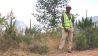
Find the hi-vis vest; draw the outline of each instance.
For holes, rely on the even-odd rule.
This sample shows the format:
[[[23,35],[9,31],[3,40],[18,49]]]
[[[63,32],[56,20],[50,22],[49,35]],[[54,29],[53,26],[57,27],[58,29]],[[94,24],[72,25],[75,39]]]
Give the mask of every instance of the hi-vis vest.
[[[64,24],[65,28],[66,28],[68,29],[73,28],[72,17],[73,19],[72,14],[70,20],[69,17],[65,14],[67,13],[62,14],[64,15]]]

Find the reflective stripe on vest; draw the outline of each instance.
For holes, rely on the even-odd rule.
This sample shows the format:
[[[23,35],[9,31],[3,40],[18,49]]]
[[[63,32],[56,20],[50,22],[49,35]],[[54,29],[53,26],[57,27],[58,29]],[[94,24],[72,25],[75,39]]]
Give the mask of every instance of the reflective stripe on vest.
[[[72,15],[71,14],[71,19],[69,19],[69,18],[66,14],[65,12],[64,14],[64,22],[65,28],[68,28],[66,29],[73,27],[72,19]]]

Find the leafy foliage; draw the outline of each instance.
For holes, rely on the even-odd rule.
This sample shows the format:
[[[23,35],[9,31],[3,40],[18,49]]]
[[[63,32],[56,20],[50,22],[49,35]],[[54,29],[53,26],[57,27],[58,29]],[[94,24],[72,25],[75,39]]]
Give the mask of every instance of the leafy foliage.
[[[36,5],[37,9],[36,9],[39,14],[36,15],[37,19],[37,21],[41,22],[42,24],[47,25],[45,26],[49,28],[56,27],[60,21],[60,19],[59,19],[61,15],[59,14],[61,14],[63,10],[60,8],[64,8],[64,7],[67,3],[69,0],[38,0]]]
[[[5,17],[6,16],[2,16],[0,13],[0,25],[4,25],[6,20]]]
[[[82,16],[82,21],[79,21],[78,25],[77,25],[80,30],[84,30],[91,29],[94,24],[92,21],[92,17],[90,18],[83,18]]]
[[[37,25],[35,25],[31,28],[26,28],[25,33],[28,34],[28,33],[32,35],[35,34],[41,33],[41,28]]]
[[[6,31],[5,29],[6,34],[4,35],[7,37],[6,35],[9,35],[10,39],[11,38],[11,36],[14,41],[16,36],[16,31],[15,20],[14,21],[15,18],[13,14],[13,11],[12,10],[8,16],[7,15],[6,25],[5,23]]]
[[[96,36],[96,32],[98,31],[94,31],[98,29],[93,29],[94,23],[92,21],[92,17],[90,18],[85,17],[87,18],[82,18],[82,21],[78,21],[80,22],[77,24],[78,29],[80,29],[80,30],[77,34],[76,38],[74,39],[76,39],[75,44],[76,42],[76,48],[82,50],[87,49],[96,48],[98,45],[97,43],[98,39],[97,40],[98,36]]]

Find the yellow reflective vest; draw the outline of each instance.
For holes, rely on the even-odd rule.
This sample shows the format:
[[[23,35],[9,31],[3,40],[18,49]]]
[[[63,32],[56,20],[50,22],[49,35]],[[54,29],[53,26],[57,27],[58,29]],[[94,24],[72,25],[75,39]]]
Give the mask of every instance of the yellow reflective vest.
[[[73,28],[73,24],[72,19],[73,19],[72,14],[69,20],[69,17],[65,14],[67,13],[62,14],[64,15],[64,25],[66,29],[68,29]]]

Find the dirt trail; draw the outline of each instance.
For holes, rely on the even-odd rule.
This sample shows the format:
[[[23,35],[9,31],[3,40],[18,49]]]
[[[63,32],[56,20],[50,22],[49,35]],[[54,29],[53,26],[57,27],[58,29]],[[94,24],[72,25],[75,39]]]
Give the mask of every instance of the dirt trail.
[[[67,52],[63,53],[57,53],[59,52],[55,53],[50,53],[46,55],[41,55],[27,52],[19,50],[18,51],[14,50],[16,51],[9,51],[4,53],[0,52],[0,56],[98,56],[98,49],[93,49],[95,50],[91,50],[81,51],[74,51],[71,53],[65,53]]]
[[[91,50],[81,51],[74,51],[71,53],[61,53],[51,54],[45,55],[48,56],[98,56],[98,49],[93,49],[95,50]]]

